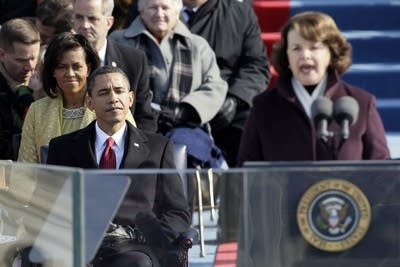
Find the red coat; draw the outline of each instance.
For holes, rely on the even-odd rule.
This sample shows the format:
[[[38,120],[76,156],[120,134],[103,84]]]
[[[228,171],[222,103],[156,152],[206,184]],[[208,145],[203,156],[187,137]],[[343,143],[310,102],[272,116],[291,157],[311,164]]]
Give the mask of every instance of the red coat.
[[[312,121],[306,114],[295,94],[289,78],[287,81],[279,80],[277,88],[263,92],[254,98],[254,105],[249,116],[242,139],[238,155],[238,163],[240,167],[245,161],[278,161],[333,160],[333,156],[326,144],[316,138],[316,131]],[[330,72],[328,76],[328,82],[325,96],[335,102],[338,98],[346,95],[355,98],[360,105],[358,121],[350,129],[350,136],[339,150],[337,160],[389,159],[390,155],[386,140],[384,128],[376,107],[376,99],[372,94],[341,81],[336,73]],[[341,127],[333,120],[329,125],[328,130],[338,132]]]

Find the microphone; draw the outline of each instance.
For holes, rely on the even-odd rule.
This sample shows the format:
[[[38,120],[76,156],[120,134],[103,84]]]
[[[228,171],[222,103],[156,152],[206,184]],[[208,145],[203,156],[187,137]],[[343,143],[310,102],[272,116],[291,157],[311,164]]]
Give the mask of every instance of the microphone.
[[[313,119],[314,123],[317,127],[317,138],[325,142],[327,142],[329,137],[333,137],[333,133],[328,131],[328,125],[330,122],[332,117],[333,109],[333,104],[331,100],[329,98],[325,97],[319,97],[312,103],[311,110],[311,115]]]
[[[334,108],[334,117],[337,123],[341,125],[340,136],[345,140],[349,138],[350,134],[350,126],[355,124],[358,118],[359,108],[358,102],[352,97],[348,96],[343,96],[338,99],[335,103]]]

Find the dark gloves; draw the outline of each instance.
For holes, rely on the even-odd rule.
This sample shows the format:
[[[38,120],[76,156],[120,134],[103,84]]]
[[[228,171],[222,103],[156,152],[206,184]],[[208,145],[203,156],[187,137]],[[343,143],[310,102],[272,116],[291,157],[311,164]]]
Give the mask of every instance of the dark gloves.
[[[169,131],[174,127],[174,123],[175,119],[174,118],[174,114],[173,110],[168,109],[164,109],[160,111],[158,115],[158,121],[157,123],[158,129],[157,131],[163,134],[167,133]]]
[[[16,101],[14,105],[14,108],[18,115],[22,122],[24,120],[26,113],[30,105],[34,100],[32,93],[33,93],[32,89],[26,86],[19,86],[16,92],[17,97]]]
[[[106,244],[106,243],[111,244],[116,244],[126,242],[137,244],[145,244],[146,240],[143,234],[137,226],[123,226],[112,223],[110,223],[109,228],[103,240],[103,242],[102,246]]]
[[[233,120],[236,114],[237,109],[238,105],[238,101],[236,97],[229,95],[228,95],[225,100],[221,108],[215,117],[211,120],[210,124],[211,124],[212,131],[218,131],[228,126]]]
[[[201,122],[198,114],[196,110],[190,105],[185,103],[180,103],[174,110],[166,109],[165,108],[160,111],[158,121],[158,132],[164,134],[168,132],[175,127],[184,125],[188,126],[193,127],[199,126]]]
[[[95,260],[100,259],[101,260],[124,252],[130,249],[134,244],[142,245],[146,244],[146,240],[143,234],[137,226],[124,226],[110,223],[109,228],[103,239]]]
[[[190,105],[185,103],[181,103],[176,107],[174,111],[175,119],[175,124],[178,125],[200,126],[200,118],[196,110]]]

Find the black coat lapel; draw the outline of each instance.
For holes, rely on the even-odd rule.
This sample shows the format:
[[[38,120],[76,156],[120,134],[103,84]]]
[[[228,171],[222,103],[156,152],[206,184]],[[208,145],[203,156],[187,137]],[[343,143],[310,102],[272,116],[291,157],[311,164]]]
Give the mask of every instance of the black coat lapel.
[[[74,154],[76,154],[77,162],[81,167],[86,168],[98,168],[95,151],[95,144],[94,146],[95,140],[95,120],[86,127],[81,130],[74,138],[74,149],[78,152]]]
[[[128,169],[134,168],[138,168],[142,163],[148,156],[150,152],[150,150],[147,145],[148,139],[142,132],[133,126],[129,123],[127,123],[128,127],[128,132],[126,136],[125,149],[124,156],[122,160],[120,168]]]
[[[116,52],[112,41],[108,39],[107,40],[107,44],[106,49],[105,60],[104,64],[107,65],[113,65],[117,66],[115,61],[116,59]]]

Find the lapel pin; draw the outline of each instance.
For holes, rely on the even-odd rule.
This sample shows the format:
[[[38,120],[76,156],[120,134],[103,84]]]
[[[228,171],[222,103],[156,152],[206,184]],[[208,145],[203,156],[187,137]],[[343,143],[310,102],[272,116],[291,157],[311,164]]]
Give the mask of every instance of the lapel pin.
[[[113,66],[111,67],[117,67],[117,65],[115,61],[112,61],[111,65]]]
[[[134,143],[134,146],[139,147],[139,144],[138,143]]]

